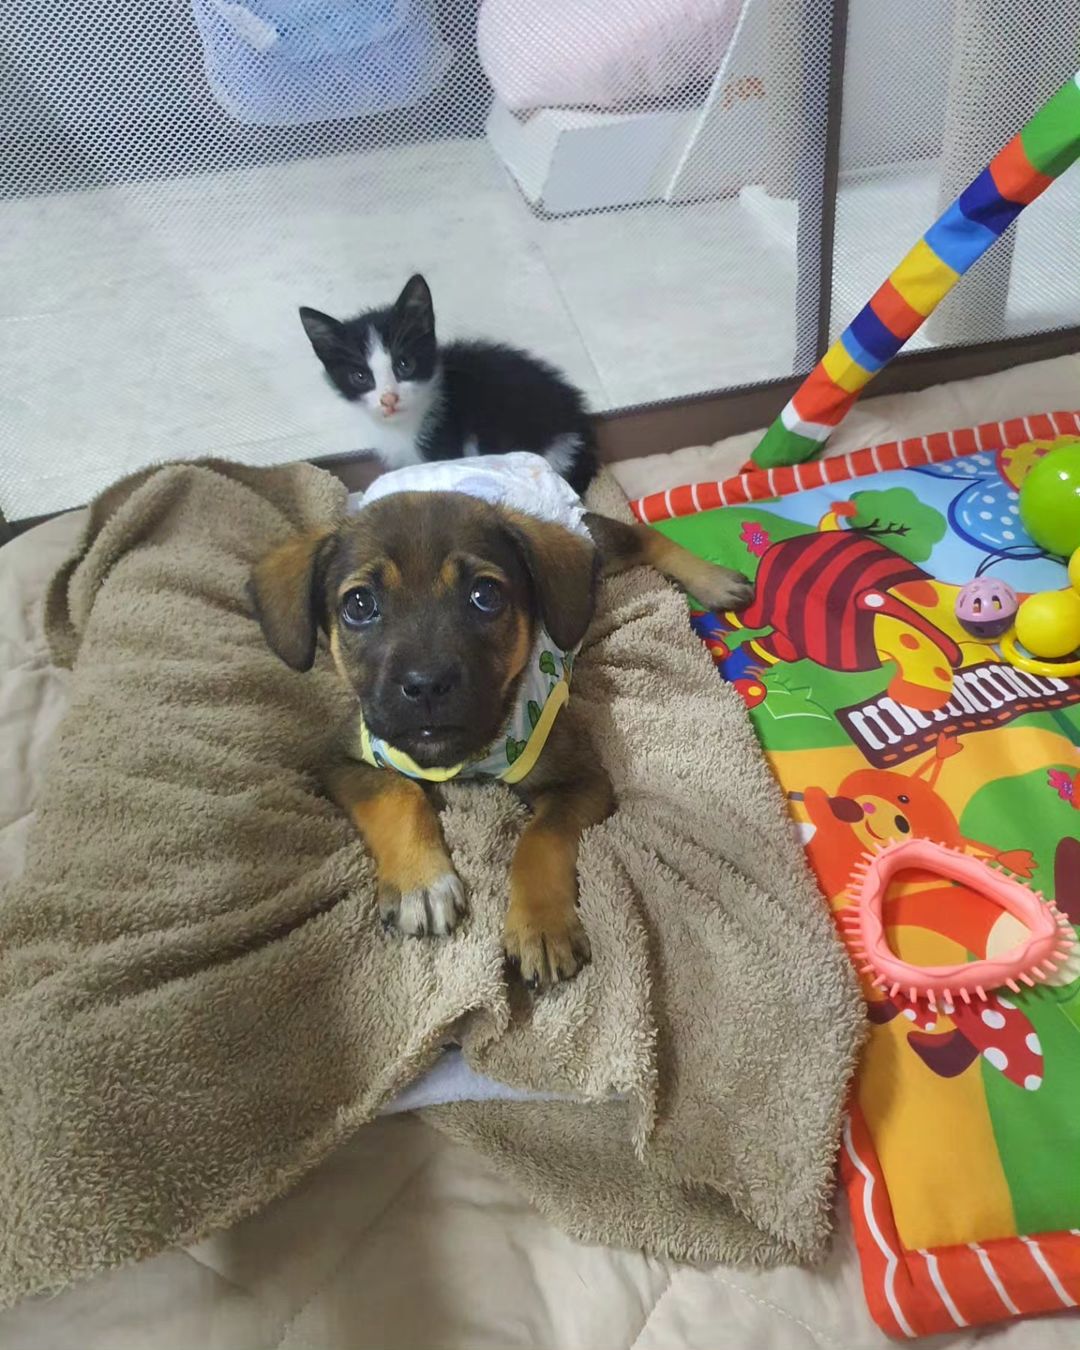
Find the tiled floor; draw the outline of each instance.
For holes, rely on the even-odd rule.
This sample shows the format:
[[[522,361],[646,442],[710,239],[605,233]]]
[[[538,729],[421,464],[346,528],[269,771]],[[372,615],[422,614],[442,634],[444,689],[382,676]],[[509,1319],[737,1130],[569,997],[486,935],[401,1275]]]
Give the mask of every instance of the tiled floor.
[[[302,302],[339,314],[391,299],[411,270],[424,270],[432,284],[441,334],[491,336],[526,346],[564,369],[598,409],[663,399],[786,373],[791,351],[792,260],[764,238],[734,200],[686,207],[655,206],[546,222],[529,210],[483,140],[431,144],[265,167],[240,172],[0,203],[0,507],[12,520],[78,503],[121,474],[160,458],[218,453],[266,463],[361,448],[352,411],[328,391],[295,314]]]

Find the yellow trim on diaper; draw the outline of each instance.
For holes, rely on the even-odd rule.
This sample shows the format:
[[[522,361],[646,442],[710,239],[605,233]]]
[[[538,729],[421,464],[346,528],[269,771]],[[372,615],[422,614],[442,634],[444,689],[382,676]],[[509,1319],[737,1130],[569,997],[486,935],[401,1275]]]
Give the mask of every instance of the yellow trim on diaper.
[[[558,713],[568,700],[570,687],[564,677],[555,684],[545,702],[539,718],[529,737],[524,750],[502,775],[502,781],[511,784],[521,781],[533,768],[547,740]]]

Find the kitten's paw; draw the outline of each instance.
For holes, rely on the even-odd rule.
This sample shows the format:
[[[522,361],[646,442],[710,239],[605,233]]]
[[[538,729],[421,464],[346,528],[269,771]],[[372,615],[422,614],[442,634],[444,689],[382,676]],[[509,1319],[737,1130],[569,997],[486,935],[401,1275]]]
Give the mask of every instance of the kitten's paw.
[[[403,891],[391,883],[381,882],[379,893],[379,909],[384,928],[395,928],[405,935],[419,937],[431,935],[446,936],[451,933],[466,910],[465,888],[461,880],[451,868],[427,882]]]

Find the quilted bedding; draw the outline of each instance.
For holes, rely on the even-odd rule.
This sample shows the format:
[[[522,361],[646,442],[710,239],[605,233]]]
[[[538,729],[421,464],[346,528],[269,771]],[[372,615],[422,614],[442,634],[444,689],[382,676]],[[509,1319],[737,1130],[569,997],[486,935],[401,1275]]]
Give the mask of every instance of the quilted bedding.
[[[617,1350],[714,1350],[719,1345],[757,1350],[866,1350],[891,1344],[866,1311],[853,1241],[843,1216],[833,1253],[819,1270],[702,1270],[574,1242],[550,1226],[482,1162],[408,1114],[368,1125],[295,1191],[239,1226],[199,1244],[0,1314],[0,1350],[283,1350],[393,1350],[424,1345],[456,1350],[525,1346]],[[19,869],[35,785],[65,701],[65,675],[49,665],[38,616],[41,591],[77,537],[80,521],[77,512],[40,526],[0,551],[0,880]],[[963,1350],[972,1345],[1021,1350],[1037,1341],[1041,1350],[1063,1350],[1076,1344],[1077,1323],[1065,1317],[934,1338],[934,1350]],[[959,424],[965,419],[939,400],[929,425]],[[667,485],[638,464],[634,493]],[[720,475],[724,471],[686,471],[685,460],[669,483]],[[746,457],[742,448],[728,450],[725,470]],[[725,456],[722,449],[700,457],[704,467]]]

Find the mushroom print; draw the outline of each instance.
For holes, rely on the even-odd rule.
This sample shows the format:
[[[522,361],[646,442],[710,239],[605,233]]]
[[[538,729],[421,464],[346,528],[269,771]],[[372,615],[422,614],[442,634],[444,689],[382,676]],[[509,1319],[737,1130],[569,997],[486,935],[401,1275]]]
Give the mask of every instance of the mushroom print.
[[[908,1044],[932,1072],[943,1078],[956,1077],[964,1072],[980,1057],[1014,1084],[1028,1091],[1037,1091],[1043,1082],[1043,1058],[1041,1044],[1032,1024],[1015,1002],[1001,995],[990,994],[984,1003],[941,1003],[935,1012],[922,1001],[914,1001],[899,993],[870,1004],[868,1012],[871,1022],[881,1025],[901,1016],[914,1024],[907,1036]],[[950,1029],[941,1030],[945,1019],[952,1024]]]
[[[1032,546],[1019,522],[1019,490],[1011,479],[1000,473],[996,456],[988,452],[921,467],[918,472],[934,477],[948,478],[956,482],[959,489],[950,509],[950,522],[955,533],[982,551],[1000,554],[1026,549],[1033,556],[1038,556],[1039,550]]]

